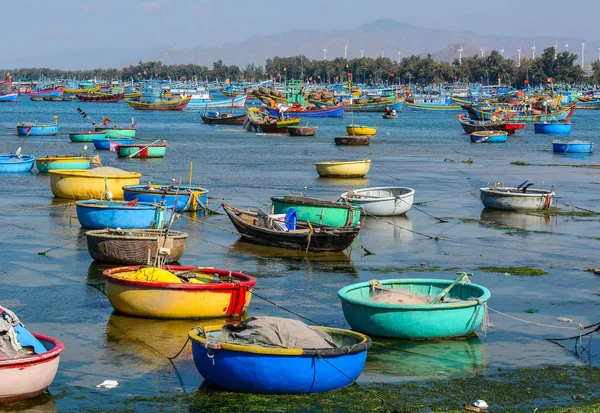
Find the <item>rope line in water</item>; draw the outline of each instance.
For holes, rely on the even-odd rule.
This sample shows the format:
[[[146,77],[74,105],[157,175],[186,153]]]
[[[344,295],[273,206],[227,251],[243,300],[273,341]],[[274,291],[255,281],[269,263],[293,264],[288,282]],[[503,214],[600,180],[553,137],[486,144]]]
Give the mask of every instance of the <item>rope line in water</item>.
[[[414,205],[426,205],[426,204],[440,201],[454,198],[470,194],[475,194],[479,192],[478,190],[474,190],[466,192],[465,192],[450,196],[442,198],[435,199],[427,201],[423,201],[412,204],[414,208]]]
[[[85,234],[84,236],[78,237],[66,243],[49,249],[45,251],[39,252],[38,251],[38,255],[45,255],[49,252],[63,247],[67,245],[71,244],[87,237],[86,236]]]
[[[403,227],[388,221],[377,216],[371,214],[365,213],[365,215],[372,217],[378,221],[380,221],[386,223],[402,230],[404,230],[424,237],[430,239],[435,240],[439,240],[439,237],[435,236],[431,236],[420,232],[409,229]]]
[[[492,311],[512,319],[526,323],[547,327],[560,329],[579,330],[586,329],[590,327],[582,327],[584,326],[576,327],[562,326],[545,324],[523,319],[501,312],[490,307],[486,305],[487,308]]]
[[[32,210],[38,210],[51,208],[64,207],[70,206],[75,204],[72,202],[68,203],[56,205],[54,205],[35,207],[24,208],[14,209],[0,210],[0,213],[19,212],[27,211]]]

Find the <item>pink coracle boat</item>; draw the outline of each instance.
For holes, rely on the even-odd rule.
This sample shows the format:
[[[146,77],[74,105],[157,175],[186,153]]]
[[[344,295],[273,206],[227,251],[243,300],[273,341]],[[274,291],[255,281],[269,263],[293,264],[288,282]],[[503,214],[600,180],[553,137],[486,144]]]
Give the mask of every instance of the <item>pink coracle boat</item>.
[[[34,397],[45,391],[52,382],[56,374],[59,364],[59,355],[65,347],[60,341],[50,337],[37,334],[33,334],[43,345],[47,350],[46,352],[24,357],[8,359],[0,359],[0,404],[21,400]]]

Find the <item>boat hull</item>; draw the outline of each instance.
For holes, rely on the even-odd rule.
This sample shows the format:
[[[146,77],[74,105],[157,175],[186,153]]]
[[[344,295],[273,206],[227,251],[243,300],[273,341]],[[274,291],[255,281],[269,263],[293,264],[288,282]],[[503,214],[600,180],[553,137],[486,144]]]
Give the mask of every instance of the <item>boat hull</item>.
[[[26,97],[61,97],[63,94],[63,88],[59,88],[55,89],[51,89],[42,91],[24,92],[20,92],[20,95]]]
[[[94,129],[98,132],[105,132],[107,138],[135,138],[136,134],[136,128],[116,128],[97,127]]]
[[[208,102],[204,101],[197,101],[191,100],[188,106],[191,108],[211,109],[218,108],[241,109],[246,107],[247,95],[243,94],[233,98]]]
[[[362,210],[365,215],[378,216],[392,216],[403,215],[413,206],[415,189],[400,187],[374,187],[355,190],[341,194],[340,198]]]
[[[37,125],[35,126],[17,126],[16,131],[17,135],[22,136],[52,136],[57,135],[58,131],[58,125]]]
[[[339,106],[317,108],[313,109],[294,109],[294,108],[286,110],[286,114],[296,117],[343,117],[345,109],[345,105],[337,105]],[[273,116],[277,117],[279,114],[279,109],[272,107],[266,107],[265,109]]]
[[[145,158],[164,158],[166,151],[166,144],[154,145],[149,145],[138,144],[140,145],[132,144],[128,145],[120,144],[116,146],[116,150],[118,157]]]
[[[24,155],[20,157],[14,154],[0,154],[0,173],[16,173],[27,172],[32,169],[36,159],[35,157],[31,156]]]
[[[252,288],[256,282],[254,278],[242,273],[209,268],[195,267],[169,266],[169,270],[179,272],[183,271],[210,274],[218,277],[225,282],[204,284],[151,282],[126,280],[115,277],[119,273],[138,270],[139,266],[119,267],[106,270],[103,274],[106,280],[106,294],[112,306],[120,313],[141,317],[167,319],[209,318],[238,316],[244,314],[252,296]],[[237,282],[226,282],[230,274]]]
[[[100,174],[96,175],[83,174],[84,171],[74,170],[49,170],[51,190],[54,196],[58,198],[79,200],[98,199],[104,198],[105,192],[105,176]],[[122,187],[126,185],[139,185],[140,173],[131,173],[127,175],[106,175],[106,182],[107,189],[111,192],[114,200],[123,200],[123,195]]]
[[[498,190],[488,187],[486,188],[480,188],[480,195],[483,205],[488,208],[507,210],[545,210],[550,208],[555,194],[553,192],[545,190],[538,190],[528,189],[525,193],[516,188],[502,188],[502,190]]]
[[[371,167],[371,160],[362,160],[360,161],[335,161],[314,163],[320,177],[335,178],[360,178],[365,176]]]
[[[0,102],[17,102],[18,100],[19,93],[17,92],[13,92],[15,93],[8,93],[0,95]]]
[[[138,101],[130,99],[126,99],[124,100],[129,106],[135,110],[156,111],[184,111],[188,105],[191,99],[191,96],[186,97],[186,98],[168,101],[153,103],[145,103]]]
[[[98,139],[93,139],[94,147],[98,150],[110,150],[112,145],[114,149],[118,145],[129,145],[134,143],[134,138],[110,138],[102,137]]]
[[[562,142],[556,141],[552,143],[553,147],[553,151],[557,153],[592,153],[594,146],[594,142],[588,141],[572,141]]]
[[[351,136],[372,136],[376,135],[376,128],[374,127],[369,127],[362,125],[363,126],[351,125],[346,127],[347,134]]]
[[[479,132],[474,132],[470,134],[470,141],[474,143],[503,143],[507,141],[508,132],[504,131],[477,131]]]
[[[368,146],[371,140],[371,136],[342,136],[336,137],[334,139],[335,144],[341,146]]]
[[[79,132],[69,132],[69,139],[73,142],[92,142],[96,139],[103,138],[105,137],[105,133],[96,131],[83,131]]]
[[[201,115],[202,120],[206,124],[212,125],[216,124],[229,125],[243,125],[247,117],[246,113],[241,115],[233,116],[217,116]]]
[[[279,197],[271,197],[274,214],[287,214],[290,209],[296,210],[296,215],[298,220],[311,222],[313,224],[342,228],[354,227],[360,224],[360,210],[350,205],[301,196],[281,196]]]
[[[51,170],[82,170],[90,168],[90,156],[82,156],[76,155],[74,156],[58,156],[42,158],[37,158],[35,163],[37,168],[40,173],[46,173]]]
[[[182,186],[177,191],[177,186],[171,185],[138,185],[136,186],[127,186],[123,187],[124,199],[130,201],[137,199],[142,202],[153,203],[159,203],[164,202],[169,209],[173,209],[174,205],[176,212],[206,210],[208,203],[207,195],[209,191],[205,189],[197,187]]]
[[[346,107],[346,111],[353,112],[385,112],[395,110],[399,113],[401,111],[404,103],[404,98],[399,98],[397,99],[392,99],[380,102],[376,102],[361,104],[348,104]]]
[[[349,325],[355,330],[371,336],[421,340],[464,336],[471,333],[481,325],[485,311],[485,305],[491,294],[485,287],[470,283],[457,283],[446,297],[460,299],[465,301],[436,304],[421,304],[417,305],[393,304],[371,301],[371,286],[369,282],[362,282],[342,288],[338,293],[344,315]],[[452,280],[432,279],[394,279],[380,281],[385,288],[401,288],[435,297],[451,284]]]
[[[346,330],[327,328],[319,328],[332,336],[343,335],[347,341],[353,343],[340,349],[340,354],[327,354],[327,350],[316,350],[312,352],[301,349],[287,349],[223,344],[212,346],[203,345],[202,340],[197,330],[192,330],[189,335],[192,341],[192,351],[195,365],[206,382],[225,390],[237,392],[269,394],[297,394],[320,393],[343,388],[352,384],[360,376],[365,364],[370,340],[366,336]],[[220,330],[220,327],[206,328],[208,335],[211,331]]]
[[[100,200],[81,200],[76,202],[76,212],[79,223],[83,228],[90,229],[119,228],[135,229],[160,228],[170,219],[171,212],[160,206],[154,204],[137,202],[135,206],[126,206],[124,201],[101,201]]]
[[[60,354],[65,346],[59,341],[50,337],[37,334],[33,334],[42,344],[47,350],[46,352],[16,359],[6,359],[0,360],[0,404],[18,401],[34,397],[45,391],[53,381],[58,369],[60,358]]]

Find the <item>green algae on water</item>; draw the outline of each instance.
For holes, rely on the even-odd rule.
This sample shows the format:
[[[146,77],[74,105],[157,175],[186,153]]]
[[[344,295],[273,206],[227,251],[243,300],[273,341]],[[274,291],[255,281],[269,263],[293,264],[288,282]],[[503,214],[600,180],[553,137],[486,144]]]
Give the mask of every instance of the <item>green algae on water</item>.
[[[485,266],[474,269],[477,271],[489,272],[500,273],[507,273],[511,275],[520,276],[540,276],[548,274],[548,272],[544,270],[530,266],[520,266],[522,267],[514,266],[507,266],[503,267],[497,266]]]

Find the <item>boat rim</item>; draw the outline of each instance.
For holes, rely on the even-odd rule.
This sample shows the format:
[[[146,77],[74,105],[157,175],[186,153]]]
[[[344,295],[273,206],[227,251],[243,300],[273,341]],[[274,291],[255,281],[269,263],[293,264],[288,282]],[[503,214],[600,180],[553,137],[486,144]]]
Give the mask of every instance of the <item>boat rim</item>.
[[[209,193],[209,190],[201,187],[189,186],[179,186],[178,188],[174,185],[167,185],[158,184],[154,185],[126,185],[122,187],[123,192],[140,193],[172,196],[181,195],[186,195],[190,192],[198,192],[202,195]],[[173,189],[169,191],[164,189],[166,187],[172,187]],[[177,193],[177,189],[179,189],[180,193]]]
[[[114,229],[100,229],[98,230],[90,230],[84,233],[86,237],[103,238],[114,240],[115,239],[138,240],[149,240],[153,241],[156,239],[148,236],[136,235],[137,232],[142,232],[146,231],[152,233],[156,233],[156,237],[160,237],[164,231],[160,229],[125,229],[118,231]],[[189,237],[188,233],[180,231],[169,230],[167,234],[167,238],[178,239],[185,239]],[[132,232],[134,235],[124,235],[125,232]]]
[[[315,165],[324,165],[322,166],[329,165],[341,165],[357,163],[362,163],[366,164],[367,163],[371,164],[371,160],[367,159],[362,159],[364,160],[360,160],[340,161],[330,161],[316,162]]]
[[[518,188],[514,187],[497,188],[489,187],[483,187],[479,188],[482,193],[499,194],[507,194],[512,196],[535,197],[546,195],[550,195],[554,196],[556,192],[552,191],[543,189],[527,189],[527,192],[512,192],[509,190],[515,190]]]
[[[346,199],[354,201],[367,202],[373,202],[390,200],[398,198],[403,198],[415,195],[415,191],[413,188],[405,187],[397,187],[391,186],[389,187],[375,187],[365,188],[354,190],[349,191],[344,193],[340,195],[340,198]],[[406,189],[410,191],[405,194],[396,196],[376,197],[378,198],[367,199],[359,197],[354,198],[351,194],[358,194],[360,191],[385,190],[387,189]]]
[[[43,353],[9,359],[0,360],[0,371],[4,368],[15,368],[21,365],[25,366],[29,364],[38,363],[57,357],[64,349],[64,344],[59,340],[52,337],[40,334],[32,333],[34,337],[40,340],[49,342],[54,344],[54,348]]]
[[[49,170],[49,174],[68,176],[88,178],[103,179],[106,177],[108,179],[123,179],[138,178],[142,176],[142,173],[125,171],[128,174],[120,175],[112,175],[94,174],[86,173],[91,170],[66,169],[64,170]]]
[[[146,202],[138,202],[134,205],[129,206],[124,204],[132,201],[113,200],[109,201],[92,199],[86,200],[79,200],[75,202],[76,207],[90,208],[105,209],[116,210],[120,209],[133,210],[152,210],[163,207],[163,205]]]

